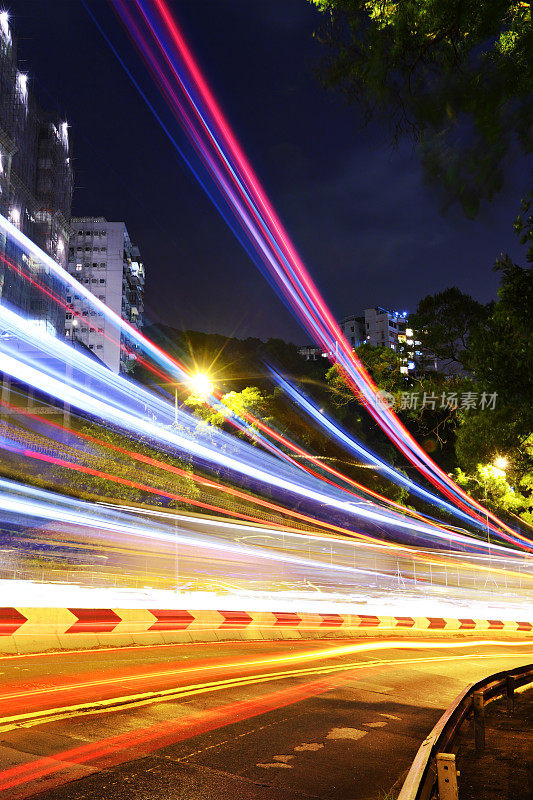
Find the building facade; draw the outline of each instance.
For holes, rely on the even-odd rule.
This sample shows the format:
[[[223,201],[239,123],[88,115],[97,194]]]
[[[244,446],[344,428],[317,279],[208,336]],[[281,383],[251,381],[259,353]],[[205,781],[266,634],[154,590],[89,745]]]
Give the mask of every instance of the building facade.
[[[416,368],[417,357],[421,355],[418,349],[420,342],[415,341],[413,332],[408,326],[408,319],[407,312],[402,313],[389,311],[381,307],[366,308],[363,315],[351,315],[338,322],[345,338],[354,350],[362,344],[368,344],[374,347],[383,347],[390,348],[396,351],[402,356],[403,364],[400,368],[404,375]],[[300,347],[299,352],[306,360],[317,360],[322,356],[328,356],[321,349],[311,345]]]
[[[139,250],[131,241],[124,222],[109,222],[103,217],[73,217],[71,221],[72,229],[68,254],[68,270],[97,297],[118,315],[138,329],[142,328],[142,322],[145,273]],[[79,342],[91,351],[114,372],[128,371],[135,359],[135,349],[112,323],[106,320],[102,314],[91,308],[74,292],[66,297],[67,307],[64,322],[64,333],[67,338]]]
[[[39,108],[29,88],[29,77],[18,69],[15,43],[9,25],[9,18],[6,12],[0,12],[0,213],[56,261],[65,267],[70,231],[69,221],[71,212],[73,180],[67,122]],[[21,252],[19,248],[0,234],[0,299],[28,315],[49,332],[63,333],[64,309],[40,290],[38,284],[62,297],[63,291],[59,282],[48,273],[45,266],[35,263]],[[28,282],[27,276],[31,277],[35,283]]]
[[[358,316],[352,315],[343,319],[339,324],[344,336],[348,342],[354,349],[365,342],[366,337],[365,324],[365,320],[364,316]]]
[[[399,343],[405,342],[405,334],[408,322],[407,313],[392,312],[380,307],[365,309],[364,315],[365,335],[365,342],[375,347],[386,347],[397,350]]]
[[[303,357],[307,361],[317,361],[324,355],[322,349],[313,345],[305,345],[298,348],[299,355]]]

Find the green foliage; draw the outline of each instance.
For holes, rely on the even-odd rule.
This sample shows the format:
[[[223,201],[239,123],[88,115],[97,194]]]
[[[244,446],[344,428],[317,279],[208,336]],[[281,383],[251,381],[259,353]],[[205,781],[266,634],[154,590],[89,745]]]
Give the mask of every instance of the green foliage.
[[[162,505],[166,500],[159,491],[176,494],[192,499],[198,495],[197,483],[192,479],[192,470],[186,461],[163,453],[142,440],[133,441],[128,437],[108,428],[92,424],[81,426],[81,432],[99,440],[102,444],[93,444],[86,450],[62,446],[59,454],[62,459],[85,467],[81,470],[55,464],[40,468],[40,472],[36,473],[31,464],[23,471],[24,479],[29,483],[47,488],[60,488],[65,494],[92,499],[105,498],[112,501],[140,502],[152,505]],[[174,475],[158,466],[138,461],[120,450],[131,451],[141,455],[176,467],[185,472],[182,476]],[[0,469],[5,474],[15,474],[12,465],[4,458]],[[35,440],[35,447],[46,446],[47,440],[43,437]],[[143,484],[156,491],[148,491],[129,484]]]
[[[498,299],[486,323],[473,334],[471,346],[471,366],[479,382],[490,391],[498,393],[500,400],[509,405],[529,408],[533,397],[533,336],[532,327],[533,303],[533,271],[531,267],[523,268],[513,263],[507,255],[501,257],[495,266],[502,274],[502,280],[498,295]]]
[[[524,152],[531,152],[533,141],[533,104],[531,98],[533,79],[533,39],[530,3],[510,0],[403,0],[311,0],[328,18],[319,38],[330,48],[324,76],[327,84],[339,89],[362,106],[367,121],[376,117],[386,122],[395,142],[405,135],[418,141],[427,176],[443,188],[445,205],[459,200],[468,215],[475,215],[481,198],[491,198],[503,185],[503,160],[512,143],[516,141]]]
[[[406,375],[401,372],[401,367],[404,363],[401,354],[392,349],[364,344],[357,348],[356,353],[379,388],[393,396],[395,412],[421,444],[447,470],[453,469],[456,465],[453,449],[455,430],[461,416],[460,411],[447,405],[447,399],[452,392],[459,398],[463,392],[472,391],[473,387],[471,380],[458,376],[448,377],[440,373],[430,372],[426,374]],[[392,447],[380,429],[360,405],[340,370],[334,365],[328,372],[326,378],[331,393],[330,400],[336,416],[362,441],[370,445],[390,461],[397,464],[399,457],[397,451]],[[428,399],[424,405],[424,396]]]
[[[401,373],[402,358],[393,348],[375,347],[365,343],[356,348],[356,353],[375,382],[381,389],[393,393],[406,388],[406,376]],[[354,401],[354,395],[352,389],[348,386],[342,373],[335,364],[327,372],[326,379],[333,396],[335,405],[341,406]]]
[[[480,386],[486,391],[497,394],[497,405],[494,411],[473,411],[465,414],[457,431],[456,452],[459,465],[467,473],[465,479],[474,483],[479,479],[479,470],[493,463],[496,456],[504,456],[509,462],[506,478],[512,483],[511,498],[501,487],[491,492],[492,501],[506,510],[514,511],[527,521],[533,521],[531,503],[533,484],[533,334],[532,330],[533,306],[533,271],[530,266],[522,267],[513,263],[508,255],[502,255],[494,267],[503,274],[497,300],[483,324],[473,331],[470,343],[470,365]],[[515,230],[522,244],[527,247],[525,258],[528,264],[533,263],[533,221],[529,199],[522,204],[522,213],[515,223]]]
[[[499,456],[504,456],[519,469],[526,466],[528,455],[527,443],[529,439],[528,421],[523,419],[512,406],[502,404],[493,410],[478,410],[465,413],[456,432],[456,442],[455,446],[458,462],[463,469],[472,473],[480,463],[489,463]]]
[[[462,292],[455,286],[438,293],[426,296],[419,302],[416,313],[409,318],[409,323],[421,345],[423,352],[427,355],[433,355],[445,362],[444,366],[448,367],[452,364],[460,368],[469,368],[470,340],[471,333],[485,320],[488,314],[488,309],[470,296]]]
[[[456,472],[455,479],[470,495],[498,510],[503,510],[514,515],[518,515],[526,522],[533,523],[533,469],[523,474],[517,482],[516,486],[512,485],[513,477],[508,472],[497,468],[493,464],[479,464],[469,475],[459,469]]]
[[[242,419],[246,419],[246,415],[250,414],[268,424],[272,422],[272,398],[256,387],[250,385],[239,392],[233,391],[224,394],[221,399],[224,405]],[[185,402],[186,406],[208,424],[218,427],[228,424],[228,429],[235,430],[227,423],[223,414],[219,411],[210,407],[197,396],[191,395]],[[252,429],[256,431],[256,426],[251,425]]]

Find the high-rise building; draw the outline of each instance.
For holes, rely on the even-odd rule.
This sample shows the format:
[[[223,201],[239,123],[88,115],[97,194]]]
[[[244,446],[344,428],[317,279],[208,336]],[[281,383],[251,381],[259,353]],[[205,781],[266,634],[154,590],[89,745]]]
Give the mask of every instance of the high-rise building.
[[[30,89],[30,79],[18,68],[15,42],[10,29],[8,13],[0,11],[0,212],[56,261],[65,266],[70,231],[69,222],[71,210],[73,177],[72,173],[67,121],[40,109]],[[50,332],[63,332],[64,310],[23,276],[30,275],[32,279],[61,296],[63,291],[59,283],[41,264],[33,263],[17,246],[0,234],[0,300],[11,304],[34,319]]]
[[[116,313],[138,329],[142,327],[144,284],[145,273],[139,250],[131,241],[124,222],[109,222],[103,217],[73,217],[71,223],[73,231],[70,241],[68,255],[68,270],[97,297]],[[134,348],[124,340],[119,331],[100,314],[89,306],[74,291],[65,298],[68,306],[64,322],[64,334],[68,338],[77,340],[91,351],[114,372],[127,371],[134,360]]]

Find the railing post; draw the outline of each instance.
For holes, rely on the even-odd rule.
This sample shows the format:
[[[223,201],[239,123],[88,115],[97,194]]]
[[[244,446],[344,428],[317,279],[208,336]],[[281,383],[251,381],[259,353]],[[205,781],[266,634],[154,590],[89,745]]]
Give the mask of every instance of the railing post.
[[[485,729],[484,706],[484,696],[482,691],[475,691],[473,694],[474,720],[475,744],[476,750],[483,751],[485,747]]]
[[[436,758],[439,800],[458,800],[458,792],[457,775],[459,774],[456,769],[455,754],[443,753],[437,753]]]
[[[506,675],[506,688],[507,708],[507,712],[510,716],[514,713],[515,707],[515,683],[514,676],[510,675]]]

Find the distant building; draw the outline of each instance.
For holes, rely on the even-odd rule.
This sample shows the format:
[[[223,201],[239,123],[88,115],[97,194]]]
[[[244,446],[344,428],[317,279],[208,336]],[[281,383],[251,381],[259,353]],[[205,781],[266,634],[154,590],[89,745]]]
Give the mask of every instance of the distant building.
[[[109,222],[103,217],[75,217],[70,221],[73,229],[68,254],[68,271],[117,314],[138,329],[142,328],[142,322],[145,273],[139,250],[131,241],[124,222]],[[114,372],[127,371],[134,359],[131,353],[132,349],[112,324],[106,321],[104,317],[85,303],[75,292],[66,298],[68,307],[64,321],[64,333],[67,338],[75,339],[91,351]]]
[[[401,337],[401,341],[405,341],[405,335],[407,324],[407,313],[392,312],[380,307],[365,309],[364,313],[365,329],[365,342],[376,347],[388,347],[397,350],[399,342],[399,337]]]
[[[364,343],[366,338],[365,324],[365,320],[364,316],[358,316],[352,315],[343,319],[339,324],[344,336],[350,345],[355,348]]]
[[[56,261],[65,267],[70,230],[69,221],[71,210],[73,178],[71,164],[68,128],[66,121],[39,108],[29,88],[30,80],[17,66],[16,44],[12,36],[7,12],[0,12],[0,213],[10,221]],[[0,300],[7,302],[34,319],[50,332],[62,332],[64,312],[61,307],[8,265],[10,260],[18,269],[62,297],[63,291],[58,280],[49,275],[47,270],[26,257],[19,248],[0,234],[0,255],[5,256],[0,262]]]
[[[308,361],[317,361],[324,355],[322,349],[318,347],[311,345],[304,345],[299,348],[298,351],[299,354]]]
[[[345,338],[353,350],[363,344],[368,344],[374,347],[384,347],[393,349],[403,356],[404,364],[400,369],[406,374],[410,371],[415,369],[418,358],[421,354],[418,348],[421,342],[415,341],[412,329],[408,328],[408,319],[407,312],[393,312],[380,307],[366,308],[363,315],[351,315],[338,322]],[[299,353],[307,360],[318,360],[321,356],[326,357],[322,349],[312,345],[306,345],[299,348]]]

